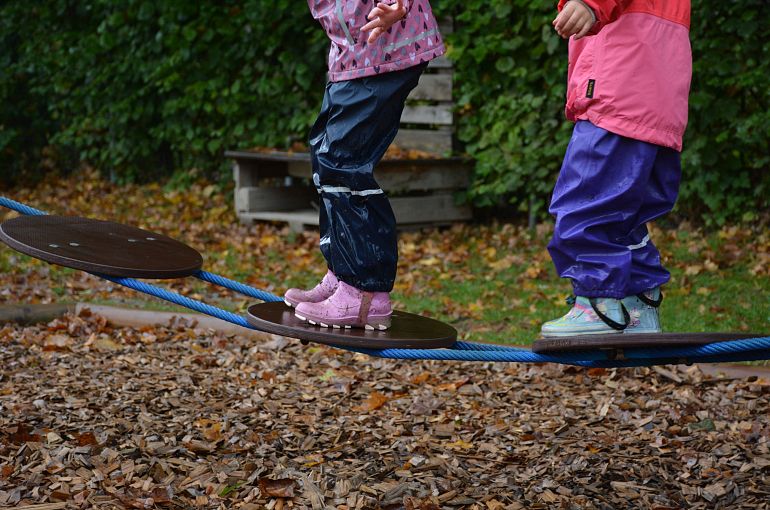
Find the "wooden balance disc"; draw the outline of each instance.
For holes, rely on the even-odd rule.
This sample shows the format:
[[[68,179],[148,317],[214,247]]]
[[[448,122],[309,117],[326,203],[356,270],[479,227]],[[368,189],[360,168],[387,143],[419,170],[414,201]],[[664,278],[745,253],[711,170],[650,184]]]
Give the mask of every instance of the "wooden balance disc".
[[[23,216],[11,219],[0,224],[0,240],[21,253],[55,264],[88,272],[116,277],[155,279],[180,278],[188,276],[200,270],[203,262],[201,254],[185,244],[163,235],[117,223],[78,217],[45,215],[41,216]]]
[[[400,311],[393,311],[391,328],[384,331],[372,331],[358,328],[336,329],[312,325],[295,317],[293,309],[282,302],[273,302],[252,305],[248,310],[248,320],[250,324],[261,331],[292,338],[330,345],[343,346],[372,349],[400,348],[411,349],[449,348],[456,342],[457,332],[453,327],[433,319]]]
[[[656,333],[588,335],[569,337],[558,337],[535,340],[532,346],[532,352],[540,353],[570,352],[603,349],[617,350],[641,348],[695,347],[713,343],[762,337],[764,335],[753,333],[673,333]]]

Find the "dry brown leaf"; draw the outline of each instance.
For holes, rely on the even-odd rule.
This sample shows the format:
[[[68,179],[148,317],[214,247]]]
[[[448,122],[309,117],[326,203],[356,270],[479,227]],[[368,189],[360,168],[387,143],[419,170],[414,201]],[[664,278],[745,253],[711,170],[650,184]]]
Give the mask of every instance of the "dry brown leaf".
[[[371,392],[364,405],[360,407],[361,410],[370,411],[374,411],[381,408],[388,402],[389,398],[381,393],[376,391]]]
[[[98,445],[98,442],[95,436],[92,432],[86,432],[75,437],[75,441],[78,446],[85,446]]]
[[[426,382],[430,379],[431,375],[429,372],[423,372],[413,377],[410,382],[415,385],[420,385]]]
[[[296,484],[295,480],[286,478],[273,480],[274,479],[260,478],[258,482],[260,493],[263,497],[292,498],[294,497],[294,491]]]

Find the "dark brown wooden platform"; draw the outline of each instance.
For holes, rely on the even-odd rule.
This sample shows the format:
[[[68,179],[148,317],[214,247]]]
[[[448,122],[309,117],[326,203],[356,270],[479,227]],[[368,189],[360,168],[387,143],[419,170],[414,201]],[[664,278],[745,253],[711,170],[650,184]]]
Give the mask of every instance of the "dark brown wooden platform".
[[[699,346],[717,342],[732,341],[760,337],[765,335],[754,333],[672,333],[586,335],[582,336],[539,339],[532,344],[532,352],[540,353],[568,352],[603,349],[616,350],[638,348]]]
[[[117,223],[78,217],[45,215],[41,216],[22,216],[0,223],[0,240],[21,253],[55,264],[88,272],[116,277],[159,279],[186,277],[200,270],[203,260],[201,254],[185,244],[163,235]]]
[[[296,318],[293,309],[282,302],[254,304],[248,310],[248,322],[259,330],[274,334],[323,344],[373,349],[398,348],[421,349],[446,348],[450,347],[456,342],[457,332],[453,327],[434,319],[399,311],[393,311],[391,328],[385,331],[371,331],[357,328],[345,329],[335,329],[312,325]]]

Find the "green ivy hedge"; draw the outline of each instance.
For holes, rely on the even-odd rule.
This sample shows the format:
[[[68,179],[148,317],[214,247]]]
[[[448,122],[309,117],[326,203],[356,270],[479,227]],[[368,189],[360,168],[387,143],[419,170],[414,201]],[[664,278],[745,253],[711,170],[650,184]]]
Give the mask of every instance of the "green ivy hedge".
[[[111,172],[115,179],[158,179],[183,168],[215,173],[226,167],[221,154],[226,147],[285,146],[304,138],[321,100],[328,41],[308,14],[305,2],[294,0],[245,0],[184,2],[180,0],[50,0],[46,2],[4,1],[0,6],[0,180],[8,181],[84,161]],[[477,163],[474,183],[467,196],[478,206],[508,204],[545,209],[572,127],[562,118],[566,73],[566,45],[551,29],[556,0],[433,0],[438,15],[454,17],[456,30],[447,37],[456,69],[456,95],[458,106],[458,136]],[[678,212],[714,223],[738,219],[751,220],[758,210],[768,210],[770,151],[770,39],[766,33],[770,18],[765,0],[694,0],[691,38],[695,60],[689,126],[685,142],[684,178]]]
[[[323,93],[325,34],[317,29],[304,4],[293,0],[200,1],[167,0],[51,0],[44,2],[9,0],[0,5],[0,65],[9,72],[0,75],[0,150],[3,166],[10,169],[9,176],[30,170],[47,145],[49,153],[88,162],[120,178],[139,179],[157,178],[178,169],[222,168],[222,153],[225,148],[259,145],[284,146],[306,131]]]

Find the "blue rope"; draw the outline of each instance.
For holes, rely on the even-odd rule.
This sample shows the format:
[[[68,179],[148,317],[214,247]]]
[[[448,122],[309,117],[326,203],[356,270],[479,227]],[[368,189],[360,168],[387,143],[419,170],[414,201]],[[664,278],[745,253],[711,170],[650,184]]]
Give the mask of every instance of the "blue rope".
[[[48,214],[44,212],[8,198],[0,196],[0,206],[2,206],[13,210],[25,215],[32,215],[39,216]]]
[[[465,342],[457,342],[465,345],[461,348],[429,350],[413,349],[386,349],[380,350],[347,348],[353,351],[377,357],[408,360],[424,359],[437,360],[521,362],[546,363],[550,362],[593,367],[626,367],[700,362],[705,363],[762,360],[768,358],[770,342],[770,336],[739,341],[714,343],[703,346],[688,348],[663,348],[654,350],[654,355],[649,355],[649,349],[624,349],[624,359],[612,360],[605,351],[587,351],[556,354],[537,354],[525,349],[509,348],[505,350],[487,350],[485,345]],[[730,345],[737,342],[742,342],[739,346]],[[714,354],[715,350],[721,354]]]
[[[244,295],[258,299],[267,302],[276,302],[283,301],[283,299],[275,295],[238,282],[221,276],[204,271],[200,271],[193,275],[193,276],[203,281],[229,289]]]
[[[599,350],[564,353],[547,355],[534,353],[529,350],[510,346],[459,341],[450,349],[368,349],[340,346],[339,348],[376,357],[407,360],[474,361],[540,363],[557,363],[588,367],[632,367],[697,362],[702,363],[765,360],[770,356],[770,336],[750,339],[714,343],[702,346],[686,347],[637,348],[624,350],[622,359],[611,359],[607,352]],[[95,274],[97,276],[126,287],[248,329],[256,329],[242,316],[134,279]],[[199,271],[193,275],[200,280],[220,286],[247,296],[269,302],[283,301],[280,297],[230,279],[204,271]],[[28,215],[45,215],[46,213],[10,199],[0,196],[0,205]]]
[[[191,299],[181,295],[162,288],[129,278],[114,277],[100,274],[94,274],[97,276],[132,289],[161,299],[193,310],[237,325],[249,329],[254,329],[243,316],[212,306],[197,300]]]

